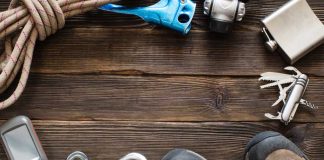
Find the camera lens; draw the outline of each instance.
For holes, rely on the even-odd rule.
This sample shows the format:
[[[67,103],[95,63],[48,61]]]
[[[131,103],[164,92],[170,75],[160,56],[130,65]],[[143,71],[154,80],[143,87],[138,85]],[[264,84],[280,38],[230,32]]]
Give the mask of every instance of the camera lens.
[[[234,23],[230,22],[221,21],[213,19],[212,19],[210,20],[210,24],[209,26],[211,31],[221,33],[226,33],[230,32],[232,28],[232,24]]]

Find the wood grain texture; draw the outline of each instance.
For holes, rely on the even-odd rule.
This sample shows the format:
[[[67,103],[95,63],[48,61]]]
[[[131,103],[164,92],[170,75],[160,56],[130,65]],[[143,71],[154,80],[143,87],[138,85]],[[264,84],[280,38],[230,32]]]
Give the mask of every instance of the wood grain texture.
[[[35,57],[33,63],[32,71],[38,73],[101,73],[120,74],[126,71],[134,71],[126,73],[131,74],[143,73],[158,74],[213,75],[247,75],[249,76],[258,74],[265,71],[282,71],[282,68],[287,65],[279,55],[268,53],[263,45],[263,41],[259,33],[259,21],[264,17],[286,2],[285,0],[259,0],[250,2],[247,7],[247,14],[243,22],[235,24],[234,32],[226,36],[210,33],[208,30],[208,18],[202,14],[202,1],[197,2],[198,6],[193,23],[193,29],[188,36],[183,36],[168,29],[152,25],[148,25],[138,18],[130,16],[99,11],[94,11],[87,14],[78,16],[69,20],[65,29],[52,36],[43,43],[38,43],[36,49]],[[302,71],[312,75],[323,76],[324,72],[323,65],[324,61],[323,51],[324,47],[321,46],[302,59],[295,65]],[[310,4],[319,17],[324,21],[324,14],[320,13],[324,10],[323,0],[309,0]],[[7,2],[1,1],[2,10],[4,10]],[[144,4],[153,2],[142,1]]]
[[[276,89],[259,90],[258,74],[267,71],[283,72],[282,68],[287,65],[278,55],[266,52],[259,34],[259,21],[264,17],[286,2],[286,0],[254,0],[247,4],[247,15],[242,22],[235,24],[234,32],[226,36],[208,32],[208,18],[202,14],[202,4],[203,0],[199,0],[190,35],[183,36],[168,29],[146,23],[137,17],[105,12],[97,10],[69,19],[65,28],[43,42],[37,42],[31,74],[26,90],[16,104],[0,113],[1,122],[18,115],[27,115],[32,119],[41,141],[50,160],[63,160],[72,151],[81,150],[87,153],[92,160],[117,159],[129,152],[136,151],[143,153],[151,160],[159,159],[172,148],[186,148],[194,150],[210,160],[233,160],[242,159],[245,145],[256,133],[268,130],[280,131],[294,140],[312,160],[322,160],[324,156],[323,144],[324,124],[324,80],[324,65],[323,46],[319,47],[296,64],[297,68],[311,77],[305,98],[320,107],[314,113],[300,106],[292,124],[284,126],[279,122],[270,122],[262,115],[267,112],[274,113],[278,110],[269,106],[279,97]],[[324,22],[324,0],[307,0],[320,19]],[[143,0],[139,1],[124,1],[126,5],[153,4],[156,0]],[[7,9],[9,1],[0,0],[0,11]],[[6,159],[3,150],[0,146],[0,159]],[[0,100],[6,97],[2,94]]]
[[[69,120],[127,120],[150,121],[261,121],[268,120],[264,117],[264,113],[269,112],[275,114],[277,110],[277,107],[272,108],[269,106],[277,99],[279,95],[275,89],[270,89],[260,90],[257,78],[234,78],[173,76],[144,76],[133,76],[85,75],[35,75],[33,74],[23,95],[18,102],[4,112],[0,112],[1,119],[6,119],[19,114],[25,114],[34,119]],[[298,111],[294,120],[300,122],[323,122],[324,118],[324,101],[324,87],[322,78],[311,77],[311,79],[305,98],[317,105],[319,109],[313,112],[301,106]]]
[[[68,19],[66,26],[68,28],[82,28],[86,27],[113,28],[122,28],[127,29],[131,28],[136,29],[143,29],[143,27],[147,29],[152,29],[152,28],[160,30],[161,27],[156,27],[156,25],[149,24],[145,22],[136,16],[119,14],[98,10],[94,10],[87,13]],[[243,22],[239,22],[236,26],[236,29],[242,30],[251,29],[257,29],[260,19],[261,19],[268,15],[287,2],[286,0],[255,0],[253,1],[249,1],[246,6],[247,10],[246,15]],[[203,14],[203,0],[195,0],[197,6],[193,22],[193,30],[208,30],[208,17]],[[324,5],[321,0],[307,0],[307,1],[314,11],[317,16],[324,22],[324,13],[323,15]],[[126,0],[121,0],[121,4],[131,7],[134,6],[147,6],[159,1],[157,0],[140,0],[136,1]],[[8,7],[9,1],[1,0],[0,3],[0,11],[6,10]]]
[[[284,128],[276,123],[232,123],[228,122],[190,123],[174,123],[170,122],[166,123],[158,122],[116,122],[94,121],[33,121],[35,127],[49,159],[54,160],[63,160],[71,151],[80,150],[88,154],[89,158],[96,160],[107,159],[116,160],[129,152],[135,151],[145,154],[149,160],[158,160],[170,150],[175,147],[180,148],[187,148],[195,151],[201,154],[210,160],[241,160],[244,153],[244,148],[249,139],[257,133],[268,130],[280,131],[297,143],[312,160],[320,160],[324,157],[323,142],[324,127],[323,124],[294,124],[289,128]],[[0,153],[1,160],[5,157],[2,149]]]
[[[254,76],[266,71],[274,71],[283,72],[283,67],[287,65],[279,55],[266,52],[261,39],[257,31],[249,32],[241,32],[237,31],[227,37],[222,37],[216,36],[208,32],[193,32],[186,36],[182,36],[177,33],[173,33],[166,31],[144,30],[125,30],[103,29],[95,29],[78,29],[64,30],[46,41],[45,43],[40,43],[37,47],[33,64],[32,71],[39,73],[99,73],[120,74],[126,71],[133,71],[133,74],[143,73],[150,74],[171,74],[194,75],[243,75]],[[322,66],[324,65],[323,46],[321,46],[298,63],[296,65],[300,70],[311,75],[324,76],[324,70]]]

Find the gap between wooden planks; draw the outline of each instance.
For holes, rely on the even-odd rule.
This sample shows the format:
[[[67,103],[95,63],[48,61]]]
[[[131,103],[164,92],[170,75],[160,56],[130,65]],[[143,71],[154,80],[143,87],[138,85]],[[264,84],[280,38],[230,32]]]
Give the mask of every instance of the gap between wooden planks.
[[[260,83],[256,77],[206,77],[202,76],[198,77],[186,76],[135,76],[101,75],[76,75],[32,74],[30,78],[26,89],[19,101],[9,108],[4,112],[0,112],[1,119],[7,119],[19,114],[25,114],[29,116],[33,119],[68,120],[127,120],[150,121],[177,121],[181,122],[196,121],[263,121],[268,120],[263,114],[267,112],[275,114],[278,108],[269,106],[278,98],[278,93],[276,89],[269,89],[259,90]],[[311,81],[305,96],[305,98],[319,107],[318,110],[312,111],[300,106],[294,119],[295,122],[323,122],[324,118],[324,101],[324,87],[322,78],[314,77],[310,77]]]
[[[269,71],[284,72],[283,68],[288,65],[278,54],[273,54],[266,52],[263,42],[258,32],[236,32],[225,39],[212,35],[207,32],[194,32],[184,38],[176,33],[170,35],[162,31],[150,31],[144,30],[140,33],[136,30],[129,30],[125,31],[110,29],[79,29],[65,29],[53,36],[43,43],[38,42],[32,64],[32,72],[54,74],[62,73],[67,74],[108,74],[121,73],[125,71],[135,71],[135,74],[156,74],[189,75],[252,76],[256,76],[263,72]],[[301,60],[295,66],[301,71],[311,76],[324,76],[324,59],[323,52],[324,46],[320,46]]]
[[[97,11],[68,20],[68,24],[66,28],[51,37],[42,43],[38,42],[32,68],[32,72],[41,73],[77,73],[81,74],[88,73],[108,73],[132,70],[141,73],[166,74],[197,75],[243,75],[254,76],[266,71],[282,71],[282,68],[287,65],[279,55],[268,53],[265,49],[259,32],[260,28],[259,24],[259,20],[287,1],[281,0],[270,1],[268,0],[260,0],[249,3],[247,15],[242,23],[237,23],[233,33],[225,36],[208,32],[208,18],[202,14],[202,2],[197,2],[198,6],[193,26],[192,32],[187,36],[183,36],[170,30],[161,27],[151,26],[142,28],[148,25],[138,18],[124,15]],[[299,69],[305,73],[317,76],[324,76],[324,66],[323,45],[312,52],[295,65]],[[323,13],[324,6],[321,0],[309,0],[309,2],[318,16],[324,21]],[[0,3],[3,11],[8,2],[1,0]],[[74,25],[69,27],[69,24]]]

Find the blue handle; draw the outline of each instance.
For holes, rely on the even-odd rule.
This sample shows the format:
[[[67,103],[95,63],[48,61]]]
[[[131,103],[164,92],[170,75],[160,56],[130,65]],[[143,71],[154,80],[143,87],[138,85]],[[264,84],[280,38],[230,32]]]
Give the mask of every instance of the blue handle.
[[[128,8],[124,6],[112,4],[108,4],[100,7],[100,9],[113,12],[119,13],[136,15],[142,18],[144,21],[164,26],[180,32],[184,34],[187,34],[191,28],[191,22],[197,5],[190,0],[162,0],[157,3],[151,6],[145,7],[140,7]]]

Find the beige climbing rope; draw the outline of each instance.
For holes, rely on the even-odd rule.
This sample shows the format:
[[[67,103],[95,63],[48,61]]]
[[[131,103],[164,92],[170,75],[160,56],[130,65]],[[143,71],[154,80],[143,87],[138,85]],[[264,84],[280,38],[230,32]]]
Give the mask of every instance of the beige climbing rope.
[[[4,41],[4,52],[0,57],[0,94],[2,94],[10,85],[21,69],[21,75],[17,87],[9,97],[0,103],[0,109],[6,108],[14,103],[21,95],[26,85],[30,70],[35,43],[37,39],[44,40],[49,36],[55,33],[59,29],[63,28],[65,22],[65,18],[71,17],[78,14],[83,13],[96,8],[102,5],[118,1],[119,0],[20,0],[12,0],[7,11],[0,12],[0,39]]]

